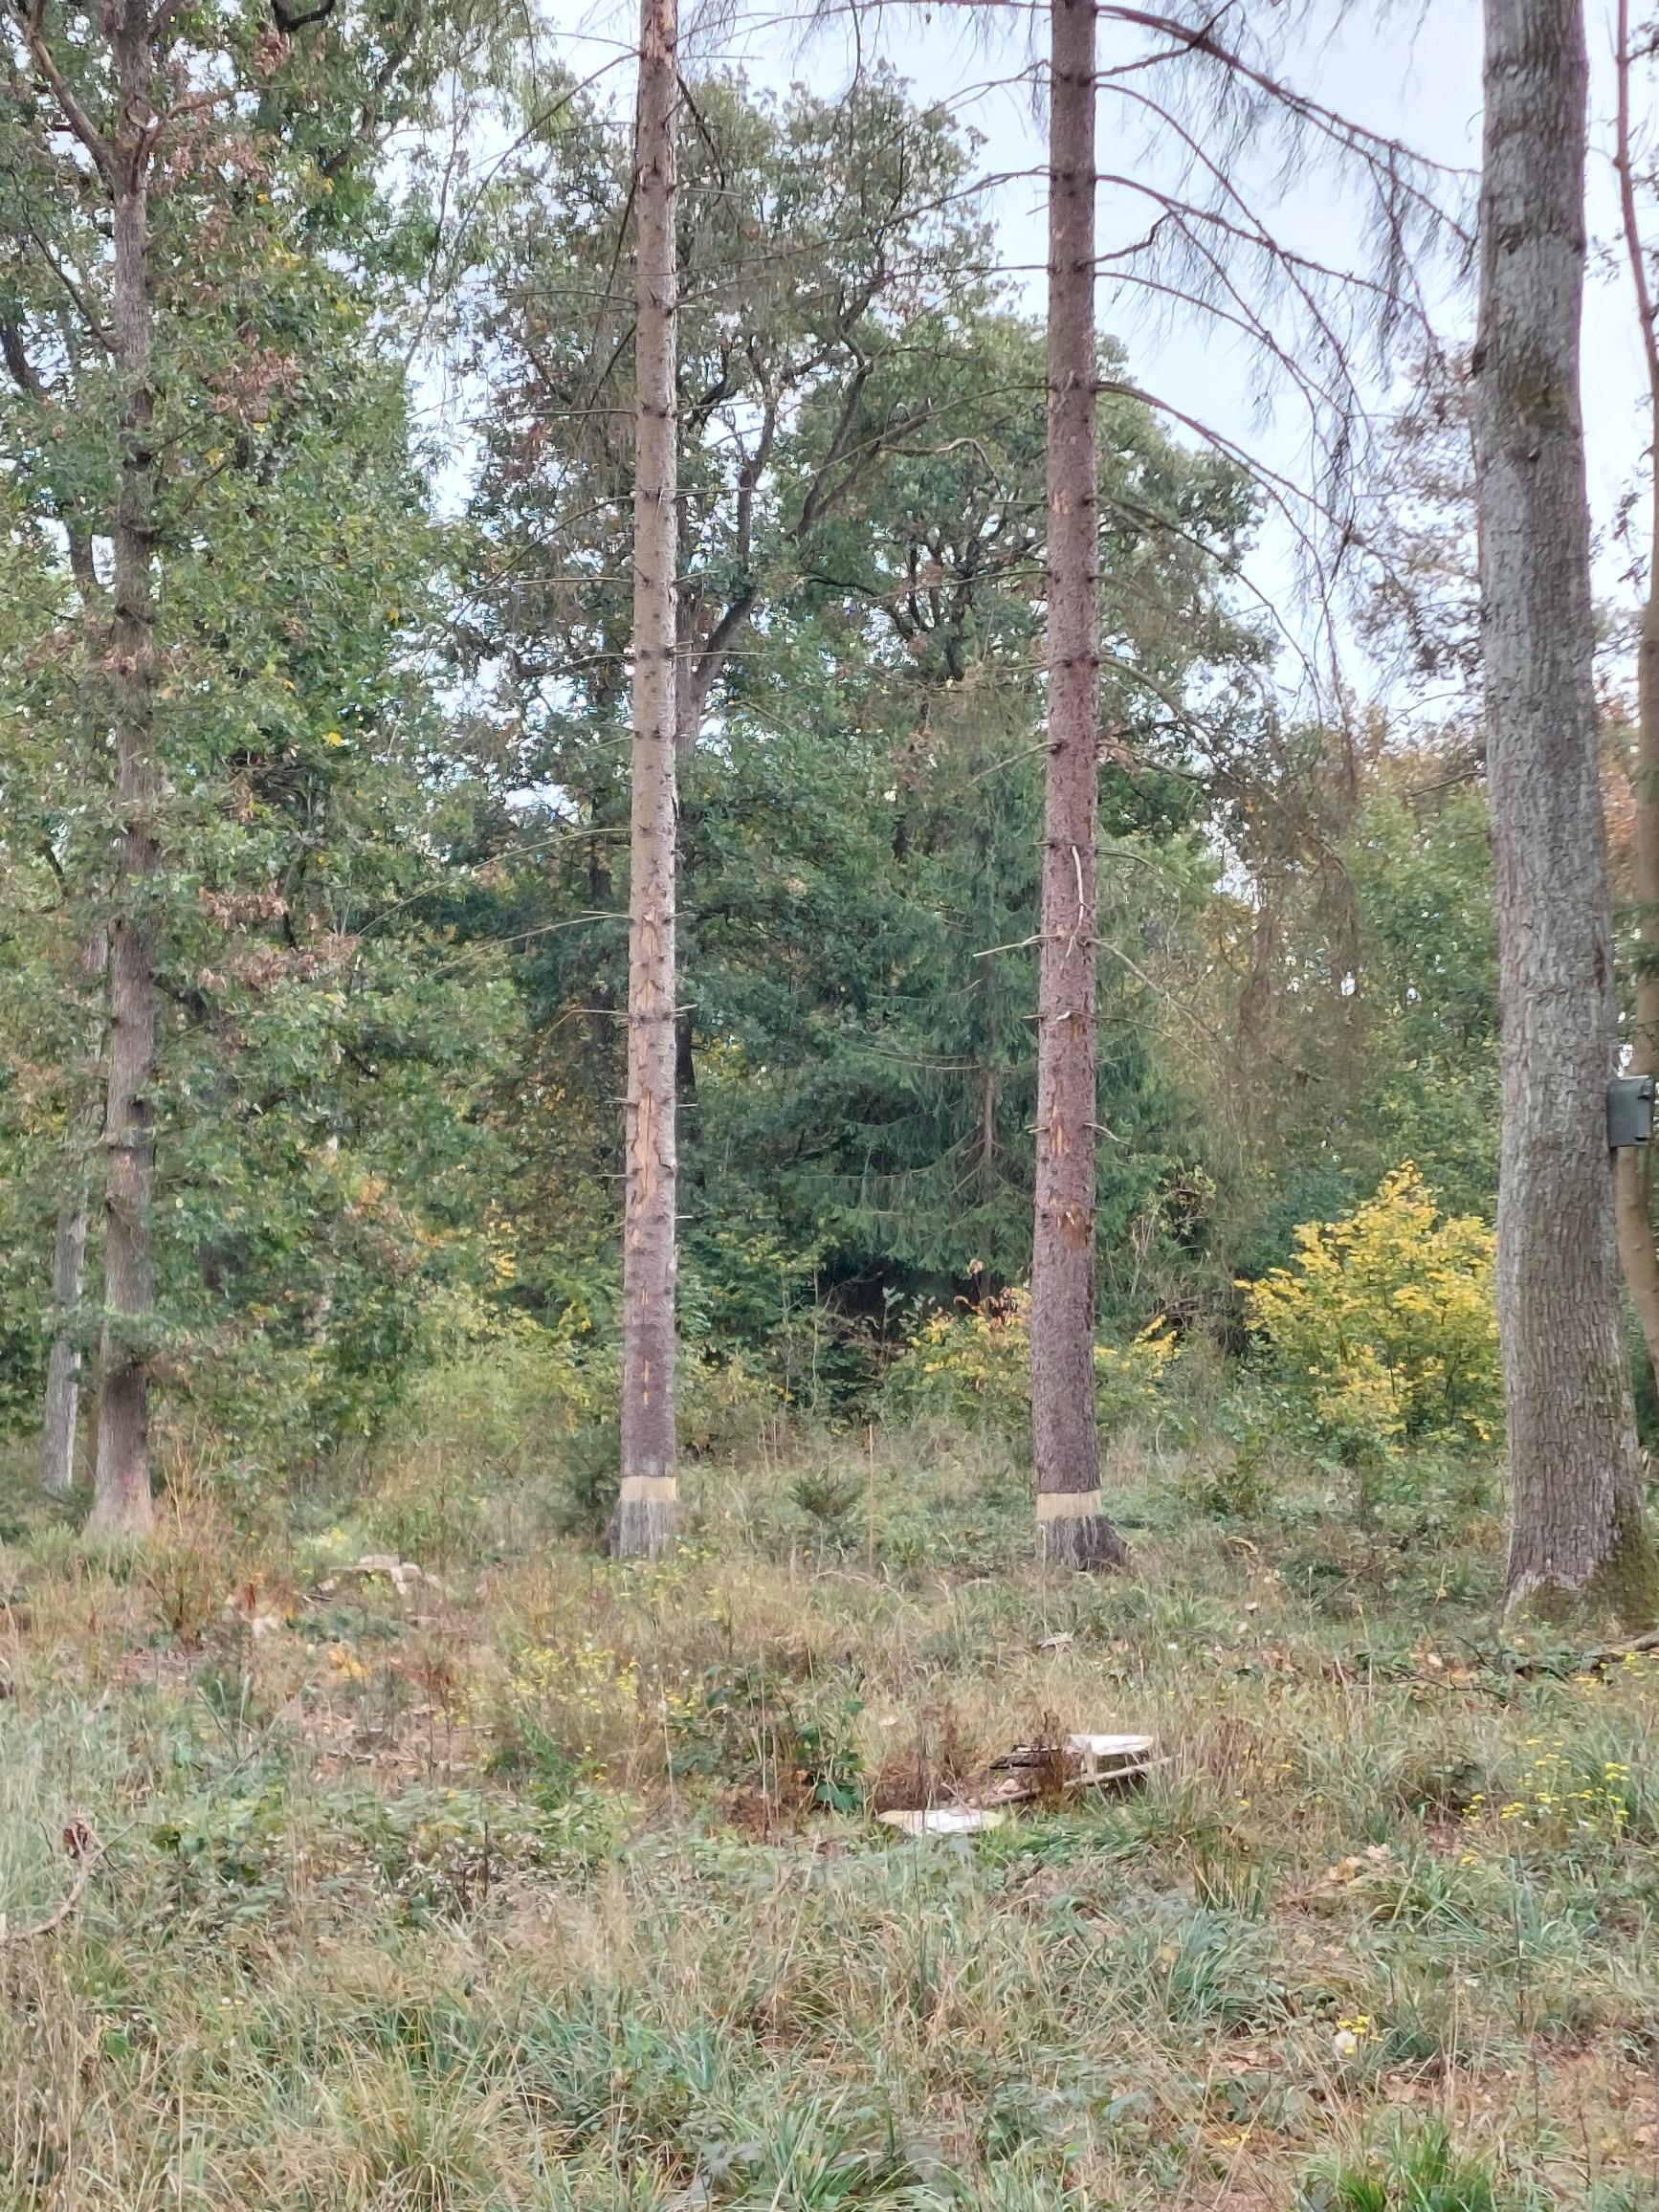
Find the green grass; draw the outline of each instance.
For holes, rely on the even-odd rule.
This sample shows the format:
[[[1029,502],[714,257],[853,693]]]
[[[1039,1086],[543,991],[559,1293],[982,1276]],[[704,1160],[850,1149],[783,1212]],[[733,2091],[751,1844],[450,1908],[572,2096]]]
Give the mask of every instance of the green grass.
[[[416,1596],[329,1573],[371,1538],[378,1499],[316,1501],[255,1547],[198,1498],[144,1562],[97,1557],[27,1507],[0,1561],[0,1907],[14,1930],[49,1911],[74,1877],[59,1833],[84,1818],[108,1847],[77,1909],[55,1934],[0,1947],[1,2203],[20,2207],[658,2208],[1172,2206],[1224,2212],[1497,2212],[1659,2205],[1659,1784],[1651,1758],[1659,1668],[1640,1662],[1598,1677],[1518,1679],[1496,1666],[1486,1525],[1435,1550],[1287,1503],[1248,1526],[1210,1523],[1157,1484],[1128,1499],[1139,1561],[1130,1581],[1044,1582],[1026,1567],[1018,1478],[979,1444],[879,1439],[875,1465],[824,1448],[701,1481],[691,1550],[663,1569],[619,1569],[542,1536],[533,1494],[511,1499],[514,1544],[493,1542],[486,1511]],[[1018,1820],[976,1842],[898,1843],[868,1817],[882,1788],[921,1768],[942,1787],[1045,1721],[1156,1732],[1170,1759],[1138,1795]]]

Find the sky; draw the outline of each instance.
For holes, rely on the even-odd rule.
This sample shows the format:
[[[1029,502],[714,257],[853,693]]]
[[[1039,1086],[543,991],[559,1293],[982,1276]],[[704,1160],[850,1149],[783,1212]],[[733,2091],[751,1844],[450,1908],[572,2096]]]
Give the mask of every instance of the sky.
[[[719,0],[680,0],[693,61],[739,60],[756,81],[781,88],[803,78],[828,90],[877,54],[894,63],[923,96],[940,99],[983,134],[984,170],[1009,179],[992,196],[1001,256],[1040,310],[1045,242],[1043,126],[1033,77],[1046,28],[1040,10],[890,4],[876,16],[836,1],[817,25],[806,19],[813,0],[728,0],[719,18],[709,12]],[[1281,75],[1327,107],[1471,176],[1480,157],[1480,0],[1252,0],[1250,18],[1283,45]],[[1584,401],[1592,519],[1598,532],[1598,588],[1619,597],[1629,561],[1612,534],[1619,502],[1645,475],[1641,352],[1627,272],[1617,248],[1618,208],[1610,163],[1612,17],[1610,0],[1588,0],[1592,81],[1591,229],[1596,245],[1584,323]],[[1309,476],[1305,415],[1280,400],[1266,416],[1261,355],[1187,315],[1155,312],[1143,294],[1123,294],[1102,277],[1100,326],[1126,341],[1136,380],[1294,480]],[[1356,267],[1363,255],[1361,208],[1325,173],[1282,175],[1282,156],[1264,147],[1241,157],[1232,172],[1294,249],[1334,267]],[[630,100],[637,0],[542,0],[561,57],[581,77],[613,65],[603,81]],[[1132,179],[1176,184],[1166,138],[1156,144],[1110,93],[1101,94],[1098,166]],[[1147,202],[1130,187],[1101,184],[1098,240],[1104,252],[1146,231]],[[1256,582],[1282,604],[1294,597],[1291,532],[1269,523],[1256,558]],[[1435,322],[1446,340],[1467,336],[1473,304],[1449,263],[1433,275]],[[1650,122],[1651,85],[1637,95],[1638,137]],[[1129,52],[1117,32],[1102,34],[1102,60]],[[1384,387],[1372,372],[1369,391],[1380,401]]]

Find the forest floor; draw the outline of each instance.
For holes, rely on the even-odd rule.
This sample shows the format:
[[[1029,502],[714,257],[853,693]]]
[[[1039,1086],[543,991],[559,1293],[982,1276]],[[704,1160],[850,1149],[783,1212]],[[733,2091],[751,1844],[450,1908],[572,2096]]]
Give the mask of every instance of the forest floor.
[[[1490,1519],[1450,1536],[1422,1510],[1362,1532],[1322,1496],[1228,1524],[1155,1481],[1123,1499],[1138,1553],[1131,1579],[1045,1581],[1025,1566],[1018,1476],[976,1449],[908,1450],[694,1476],[694,1541],[669,1565],[623,1569],[520,1526],[457,1542],[441,1511],[396,1510],[432,1541],[419,1579],[354,1570],[387,1524],[316,1501],[255,1540],[188,1501],[142,1558],[99,1558],[54,1516],[19,1508],[0,1555],[0,2201],[8,2207],[452,2208],[1080,2206],[1436,2212],[1659,2205],[1659,1663],[1539,1673],[1493,1627]],[[994,1752],[1057,1727],[1153,1733],[1168,1762],[1119,1797],[1019,1814],[983,1837],[905,1841],[872,1821],[873,1803],[971,1790]]]

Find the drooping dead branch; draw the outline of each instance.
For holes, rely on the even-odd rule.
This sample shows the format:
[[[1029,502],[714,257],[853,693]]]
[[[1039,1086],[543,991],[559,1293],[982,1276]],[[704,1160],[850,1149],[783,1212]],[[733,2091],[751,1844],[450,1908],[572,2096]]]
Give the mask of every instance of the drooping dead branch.
[[[77,1869],[71,1886],[57,1905],[40,1919],[24,1927],[11,1928],[0,1913],[0,1946],[33,1941],[61,1927],[79,1905],[95,1869],[107,1848],[86,1821],[77,1817],[65,1825],[61,1833],[64,1851]]]

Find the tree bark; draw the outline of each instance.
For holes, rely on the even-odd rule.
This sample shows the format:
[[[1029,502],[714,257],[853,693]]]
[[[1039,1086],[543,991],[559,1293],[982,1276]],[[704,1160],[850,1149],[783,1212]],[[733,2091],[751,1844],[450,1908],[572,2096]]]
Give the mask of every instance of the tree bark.
[[[89,1228],[88,1163],[102,1122],[101,1077],[104,1050],[103,1000],[107,959],[106,931],[99,925],[80,946],[79,967],[95,987],[100,1010],[88,1019],[88,1096],[71,1108],[64,1163],[65,1175],[55,1229],[52,1279],[52,1336],[42,1411],[40,1481],[48,1495],[65,1496],[74,1485],[82,1365],[80,1313]],[[106,635],[108,597],[98,577],[90,514],[82,503],[62,516],[70,571],[77,588],[81,623],[90,651],[98,653]],[[56,394],[30,358],[21,323],[0,318],[0,354],[19,391],[49,410]],[[83,763],[83,774],[97,772],[91,757]]]
[[[49,1494],[63,1496],[73,1488],[78,1426],[82,1359],[79,1325],[89,1226],[87,1183],[89,1161],[103,1117],[97,1089],[75,1114],[65,1154],[66,1183],[55,1225],[53,1273],[53,1332],[43,1406],[40,1480]],[[105,934],[99,928],[82,948],[80,966],[102,997],[107,958]],[[95,1069],[101,1067],[104,1051],[101,1016],[93,1023],[89,1056]]]
[[[1659,1074],[1659,603],[1652,591],[1652,559],[1659,558],[1659,516],[1655,517],[1649,592],[1643,606],[1638,646],[1638,719],[1634,787],[1633,895],[1638,911],[1636,966],[1627,1073]],[[1655,1381],[1659,1385],[1659,1250],[1652,1226],[1652,1147],[1628,1147],[1616,1154],[1618,1235],[1622,1267]]]
[[[674,1542],[677,1511],[675,1394],[676,1236],[675,1017],[676,578],[675,201],[676,0],[642,0],[636,134],[636,409],[629,1029],[626,1130],[620,1495],[612,1526],[612,1546],[621,1557],[660,1557]]]
[[[1634,795],[1633,900],[1637,916],[1633,1022],[1628,1035],[1630,1074],[1659,1073],[1659,346],[1638,214],[1631,145],[1629,0],[1620,0],[1617,32],[1618,90],[1616,165],[1620,184],[1624,235],[1635,293],[1647,376],[1648,438],[1655,451],[1650,494],[1648,591],[1642,610],[1638,643],[1638,704]],[[1659,1251],[1652,1222],[1652,1164],[1650,1148],[1629,1148],[1618,1154],[1618,1237],[1626,1280],[1656,1380],[1659,1383]]]
[[[88,1229],[88,1210],[83,1192],[77,1192],[60,1207],[55,1236],[53,1282],[54,1328],[45,1387],[40,1468],[41,1486],[52,1495],[63,1496],[73,1488],[80,1397],[81,1351],[74,1330],[84,1283],[84,1262]]]
[[[1472,360],[1489,761],[1498,923],[1503,1117],[1496,1273],[1510,1460],[1509,1604],[1551,1612],[1608,1609],[1643,1625],[1659,1610],[1659,1572],[1644,1520],[1637,1444],[1622,1339],[1612,1160],[1607,1147],[1605,1093],[1618,1051],[1609,888],[1598,767],[1589,550],[1579,357],[1585,247],[1586,60],[1582,0],[1487,0],[1479,327]]]
[[[150,1341],[154,1324],[152,1222],[154,1150],[150,1097],[155,1076],[156,1003],[151,899],[158,860],[155,817],[160,782],[155,744],[154,553],[157,474],[147,272],[148,237],[147,183],[155,71],[147,11],[135,0],[118,0],[110,18],[120,118],[111,165],[114,356],[122,411],[107,669],[114,689],[117,802],[121,820],[116,904],[110,936],[110,1037],[105,1116],[104,1323],[100,1336],[99,1444],[90,1531],[124,1537],[143,1535],[153,1524],[149,1441]]]
[[[1127,1563],[1127,1548],[1101,1509],[1094,1366],[1096,1102],[1095,1041],[1097,756],[1099,732],[1099,637],[1095,301],[1095,88],[1096,0],[1051,0],[1049,306],[1048,311],[1048,741],[1041,897],[1035,1201],[1030,1313],[1032,1425],[1038,1556],[1050,1564],[1113,1568]]]

